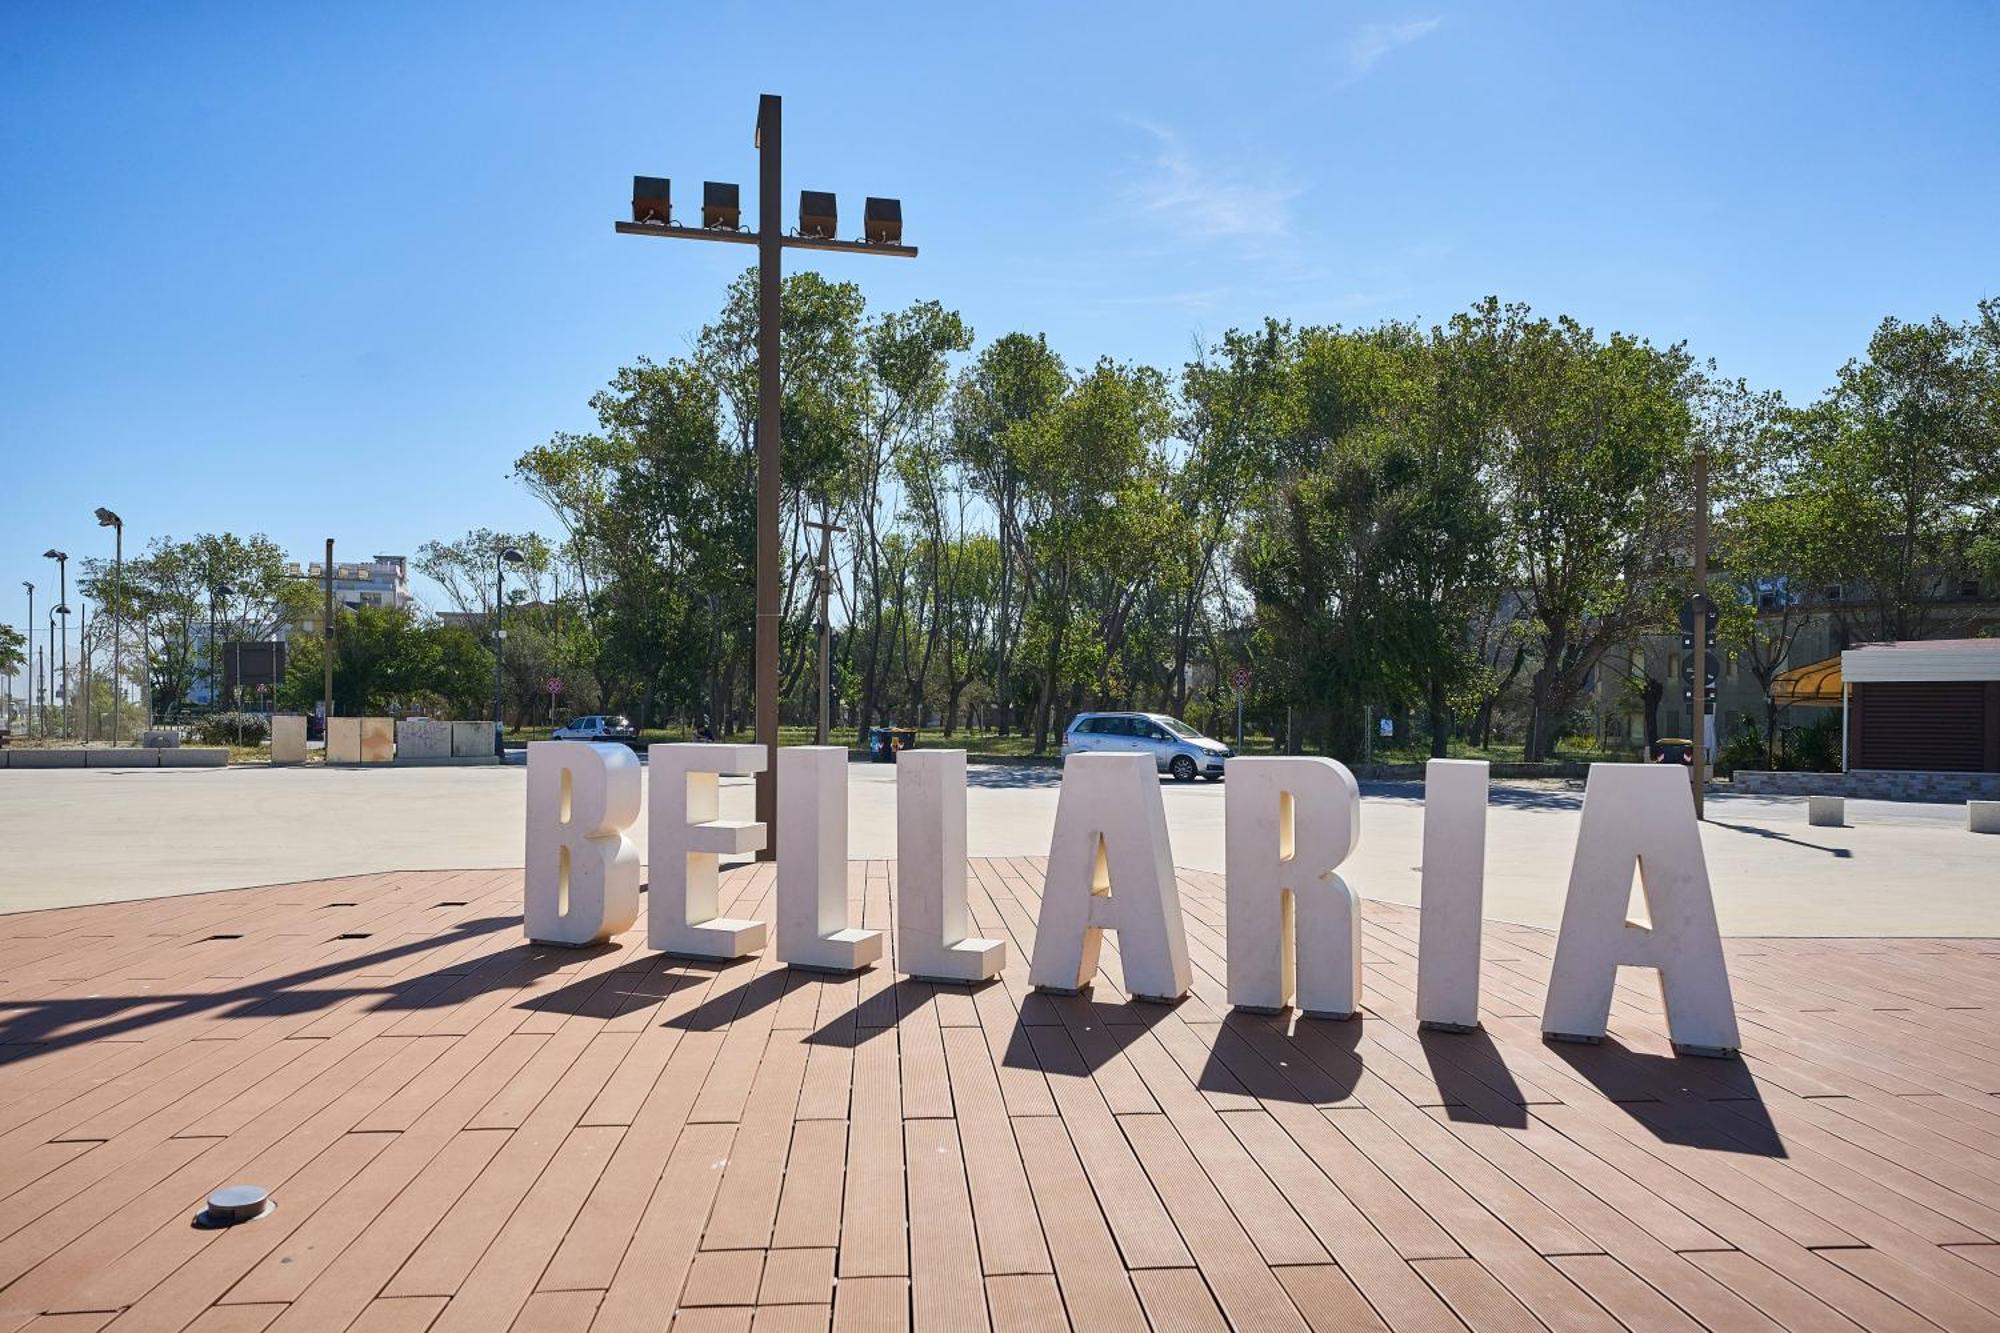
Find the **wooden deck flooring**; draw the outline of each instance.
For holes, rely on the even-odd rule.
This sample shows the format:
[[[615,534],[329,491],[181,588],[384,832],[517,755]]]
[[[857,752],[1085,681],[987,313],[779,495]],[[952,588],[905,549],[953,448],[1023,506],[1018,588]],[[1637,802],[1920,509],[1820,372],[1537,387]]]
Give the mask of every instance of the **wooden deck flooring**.
[[[976,862],[973,913],[982,933],[1009,937],[1013,964],[1002,981],[974,991],[901,982],[885,967],[848,980],[785,971],[766,958],[720,969],[673,962],[644,948],[640,931],[592,952],[535,949],[520,940],[518,872],[414,872],[0,918],[0,1330],[270,1330],[993,1329],[1987,1329],[2000,1327],[2000,945],[1984,941],[1730,941],[1746,1059],[1729,1063],[1671,1056],[1651,986],[1621,988],[1606,1046],[1548,1047],[1537,1035],[1551,936],[1501,924],[1487,929],[1483,1033],[1420,1035],[1413,1020],[1415,912],[1368,906],[1366,1016],[1347,1024],[1231,1015],[1222,999],[1220,883],[1211,875],[1182,876],[1197,993],[1175,1008],[1123,1002],[1114,949],[1093,996],[1054,999],[1024,987],[1041,870],[1035,861]],[[276,1212],[226,1232],[189,1225],[209,1189],[242,1180],[272,1189]],[[853,865],[862,923],[889,925],[891,866]],[[730,871],[739,912],[769,914],[769,869]]]

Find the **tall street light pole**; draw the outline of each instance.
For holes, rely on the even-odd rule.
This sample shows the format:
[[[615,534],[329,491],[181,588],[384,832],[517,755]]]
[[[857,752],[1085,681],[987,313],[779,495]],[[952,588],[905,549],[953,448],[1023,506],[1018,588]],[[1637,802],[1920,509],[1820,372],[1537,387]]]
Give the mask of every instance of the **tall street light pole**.
[[[220,697],[218,677],[219,642],[217,636],[217,606],[219,598],[233,594],[234,589],[226,583],[219,583],[211,588],[207,661],[208,691],[208,704],[211,711],[215,709]]]
[[[122,520],[115,512],[99,506],[94,512],[100,526],[109,526],[115,529],[114,586],[113,597],[113,661],[111,698],[112,718],[112,745],[118,744],[121,719],[122,687],[121,664],[123,600],[122,591]]]
[[[620,234],[726,241],[758,247],[759,362],[757,574],[755,638],[755,727],[757,740],[766,750],[765,768],[756,776],[756,819],[775,829],[780,625],[781,376],[780,371],[781,253],[786,247],[915,258],[917,248],[901,245],[900,201],[870,197],[864,208],[864,240],[836,240],[837,221],[834,195],[815,191],[801,192],[799,228],[788,236],[782,231],[782,99],[767,93],[760,98],[755,141],[759,156],[759,218],[756,232],[740,231],[737,186],[705,182],[702,227],[682,226],[672,220],[670,182],[664,178],[634,177],[633,221],[614,224]],[[761,860],[775,857],[774,836],[758,855]]]
[[[27,641],[25,661],[28,674],[28,702],[27,721],[31,733],[34,716],[37,670],[35,662],[33,639],[35,584],[24,580],[22,585],[27,593],[28,604],[27,627]]]
[[[73,711],[67,661],[67,613],[66,562],[68,557],[65,552],[52,548],[44,553],[44,557],[57,562],[59,573],[59,606],[63,617],[61,638],[57,655],[60,685],[58,695],[62,702],[62,731],[66,736],[73,728]]]
[[[503,621],[504,595],[504,563],[520,564],[524,559],[523,553],[515,547],[507,546],[495,551],[495,596],[493,620],[493,632],[495,663],[493,700],[494,738],[496,756],[504,760],[504,725],[502,717],[503,671],[504,646],[506,634]]]

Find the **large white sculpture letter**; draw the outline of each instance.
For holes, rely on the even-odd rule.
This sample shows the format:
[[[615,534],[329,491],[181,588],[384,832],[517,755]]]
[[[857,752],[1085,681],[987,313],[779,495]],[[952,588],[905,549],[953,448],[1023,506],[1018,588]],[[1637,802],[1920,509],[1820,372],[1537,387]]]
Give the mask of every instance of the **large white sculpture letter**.
[[[705,743],[649,745],[648,823],[649,827],[648,944],[671,955],[721,960],[740,958],[765,946],[766,928],[764,921],[719,917],[718,855],[744,855],[764,848],[768,832],[761,822],[719,820],[720,775],[749,775],[765,768],[765,751],[761,746]]]
[[[1362,967],[1360,904],[1355,892],[1335,871],[1359,843],[1359,790],[1349,769],[1330,758],[1290,757],[1231,758],[1226,763],[1225,831],[1227,984],[1231,1004],[1254,1011],[1275,1012],[1294,1002],[1309,1015],[1345,1019],[1359,1011]]]
[[[1190,983],[1190,968],[1155,759],[1148,753],[1095,753],[1074,755],[1065,761],[1029,980],[1038,989],[1071,994],[1088,985],[1096,974],[1102,930],[1117,930],[1125,991],[1135,999],[1172,1002],[1184,995]]]
[[[640,764],[629,747],[554,740],[528,746],[526,855],[524,882],[524,930],[534,942],[570,946],[598,944],[632,926],[638,914],[640,865],[637,848],[625,833],[639,815],[641,792]]]
[[[979,982],[995,976],[1006,964],[1006,946],[1003,940],[968,938],[966,827],[966,756],[964,750],[904,750],[896,760],[897,843],[896,942],[898,971],[919,979],[952,982]]]
[[[1421,1027],[1465,1033],[1478,1027],[1485,840],[1490,766],[1486,761],[1431,759],[1426,764],[1416,1013]]]
[[[880,960],[884,946],[881,932],[848,927],[847,862],[847,751],[839,746],[787,747],[779,751],[778,774],[780,796],[777,853],[777,954],[779,961],[795,967],[832,971],[854,971]]]
[[[1670,1038],[1683,1054],[1732,1055],[1739,1047],[1738,1029],[1687,772],[1678,765],[1599,764],[1590,767],[1577,848],[1543,1016],[1544,1035],[1553,1040],[1600,1041],[1605,1034],[1619,965],[1658,968]],[[1627,921],[1635,863],[1650,925]]]

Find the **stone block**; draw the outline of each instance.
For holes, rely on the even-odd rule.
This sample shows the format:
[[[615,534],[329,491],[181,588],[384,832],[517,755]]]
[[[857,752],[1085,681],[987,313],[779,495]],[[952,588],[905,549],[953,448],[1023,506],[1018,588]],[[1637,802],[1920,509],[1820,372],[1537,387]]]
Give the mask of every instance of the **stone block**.
[[[451,754],[458,758],[470,758],[495,755],[494,724],[490,721],[455,721],[449,724],[451,731]]]
[[[1967,802],[1968,808],[1968,828],[1970,832],[1990,834],[2000,834],[2000,800],[1972,800]]]
[[[364,764],[387,764],[393,762],[395,754],[395,728],[393,719],[385,717],[365,717],[360,720],[360,762]]]
[[[1808,821],[1811,826],[1844,827],[1844,797],[1833,795],[1808,795]]]
[[[449,760],[452,756],[452,724],[446,721],[427,718],[406,718],[396,723],[394,761],[399,764],[422,764]]]
[[[157,751],[158,767],[163,768],[227,767],[230,751],[221,747],[181,747],[176,749]]]
[[[271,719],[271,763],[275,766],[286,766],[304,764],[307,752],[307,717],[299,714],[277,714]]]
[[[326,722],[326,763],[331,764],[357,764],[361,762],[361,719],[357,717],[331,717]]]
[[[118,747],[114,748],[92,748],[81,752],[85,757],[85,766],[92,768],[158,768],[161,751],[136,747]]]
[[[12,751],[9,763],[11,769],[81,768],[86,766],[85,751],[78,749],[22,749]]]
[[[181,744],[181,737],[179,731],[169,728],[146,729],[140,740],[140,747],[147,749],[159,749],[178,748]]]

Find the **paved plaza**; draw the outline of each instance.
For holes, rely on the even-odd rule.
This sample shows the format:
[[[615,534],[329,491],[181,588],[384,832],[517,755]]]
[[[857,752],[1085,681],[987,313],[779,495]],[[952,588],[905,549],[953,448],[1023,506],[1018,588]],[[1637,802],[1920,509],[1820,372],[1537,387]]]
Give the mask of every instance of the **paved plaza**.
[[[223,1331],[1028,1330],[1990,1329],[2000,1326],[1999,840],[1966,833],[1956,808],[1848,803],[1852,828],[1808,828],[1799,801],[1719,796],[1704,831],[1742,1033],[1741,1061],[1675,1057],[1652,979],[1626,970],[1602,1046],[1545,1044],[1540,1014],[1582,796],[1568,784],[1497,784],[1492,793],[1481,1032],[1424,1033],[1413,1017],[1422,786],[1366,787],[1361,851],[1343,870],[1365,895],[1363,1015],[1349,1023],[1231,1011],[1223,986],[1222,786],[1164,787],[1195,983],[1176,1006],[1128,1001],[1113,936],[1094,989],[1060,998],[1026,985],[1058,777],[1050,770],[975,767],[969,789],[973,929],[1010,947],[1001,978],[975,989],[913,983],[886,962],[850,978],[781,968],[771,949],[736,965],[689,964],[647,949],[642,926],[592,950],[532,946],[521,938],[522,769],[0,773],[0,1200],[0,1329]],[[884,931],[894,922],[894,769],[851,766],[851,919]],[[192,1224],[210,1191],[237,1182],[269,1188],[276,1210],[231,1230]],[[723,910],[770,920],[775,909],[769,865],[726,869]],[[749,816],[749,783],[730,783],[724,815]]]
[[[1538,1021],[1552,940],[1543,930],[1494,924],[1484,940],[1485,1031],[1461,1036],[1418,1032],[1412,1015],[1416,913],[1378,902],[1366,910],[1366,1015],[1348,1023],[1231,1014],[1223,999],[1218,877],[1182,874],[1195,991],[1176,1007],[1126,1002],[1113,942],[1094,992],[1060,999],[1025,989],[1041,866],[1014,858],[975,861],[971,910],[980,933],[1008,939],[1013,962],[1000,980],[971,991],[899,981],[888,966],[843,979],[753,961],[722,967],[675,962],[645,948],[638,931],[586,952],[523,943],[516,871],[412,871],[6,917],[0,944],[0,1329],[252,1331],[763,1329],[1725,1330],[1992,1329],[2000,1319],[2000,973],[1990,941],[1732,940],[1727,949],[1744,1031],[1742,1062],[1673,1057],[1651,985],[1621,987],[1604,1046],[1544,1045]],[[234,1181],[268,1187],[276,1211],[228,1231],[190,1225],[207,1192]],[[891,922],[892,867],[855,862],[849,890],[862,925]],[[763,866],[729,873],[725,907],[768,917],[773,880]]]
[[[337,770],[244,768],[182,772],[97,770],[0,772],[0,908],[18,910],[398,870],[519,867],[523,858],[524,769],[507,768]],[[1849,828],[1809,827],[1802,798],[1712,796],[1703,836],[1725,934],[2000,937],[2000,838],[1966,833],[1963,806],[1848,801]],[[1496,784],[1490,813],[1486,915],[1502,921],[1552,928],[1558,923],[1581,805],[1580,783]],[[968,773],[969,854],[1011,858],[1046,854],[1060,777],[1055,769],[974,765]],[[1414,905],[1418,900],[1422,818],[1421,783],[1365,784],[1361,846],[1342,874],[1368,899]],[[1223,785],[1162,785],[1176,865],[1197,870],[1222,870]],[[850,765],[850,855],[861,860],[894,856],[894,767]],[[751,818],[749,782],[726,782],[724,817]]]

